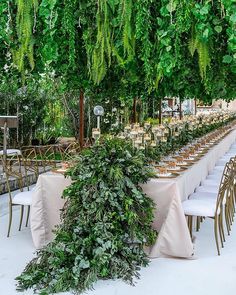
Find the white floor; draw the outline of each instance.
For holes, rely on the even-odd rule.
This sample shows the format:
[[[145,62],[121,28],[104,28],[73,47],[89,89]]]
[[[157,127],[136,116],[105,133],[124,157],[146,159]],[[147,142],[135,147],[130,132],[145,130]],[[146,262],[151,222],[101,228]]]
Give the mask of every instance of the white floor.
[[[162,294],[169,295],[173,294],[192,295],[212,295],[236,295],[236,225],[233,227],[231,236],[227,237],[227,241],[220,257],[217,256],[213,237],[213,222],[210,220],[203,223],[200,233],[196,233],[196,252],[199,259],[193,260],[166,258],[152,260],[150,266],[141,270],[141,279],[138,280],[135,287],[130,286],[120,281],[101,281],[96,284],[94,290],[86,293],[90,295],[155,295]],[[7,196],[1,196],[0,219],[0,295],[14,295],[18,294],[31,295],[35,294],[31,290],[26,292],[20,293],[16,291],[14,278],[21,273],[28,261],[33,257],[34,249],[32,242],[29,228],[24,228],[20,233],[17,228],[19,220],[19,209],[14,212],[12,231],[10,238],[6,238],[7,225],[8,219],[6,207],[7,203]]]

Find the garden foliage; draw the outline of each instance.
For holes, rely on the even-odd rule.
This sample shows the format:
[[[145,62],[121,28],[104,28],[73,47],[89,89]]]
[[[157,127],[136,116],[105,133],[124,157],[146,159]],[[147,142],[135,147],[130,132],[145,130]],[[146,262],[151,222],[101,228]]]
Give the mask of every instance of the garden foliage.
[[[61,215],[62,222],[55,232],[55,240],[37,253],[37,257],[30,262],[24,271],[17,279],[21,290],[27,289],[32,287],[41,290],[41,295],[73,290],[79,293],[91,288],[98,279],[121,279],[132,284],[139,275],[140,267],[148,265],[148,259],[143,247],[153,244],[157,234],[152,228],[154,204],[142,191],[139,185],[147,181],[152,174],[143,154],[133,149],[131,143],[126,143],[118,139],[105,139],[103,142],[83,151],[78,158],[75,166],[68,172],[74,182],[63,192],[66,203]]]

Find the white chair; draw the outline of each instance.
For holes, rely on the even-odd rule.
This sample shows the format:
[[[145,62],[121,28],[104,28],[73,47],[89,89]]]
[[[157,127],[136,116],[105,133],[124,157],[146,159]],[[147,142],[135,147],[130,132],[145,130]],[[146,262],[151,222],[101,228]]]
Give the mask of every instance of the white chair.
[[[216,178],[210,179],[208,179],[208,178],[202,181],[201,182],[201,186],[215,186],[219,187],[220,181],[221,178],[217,177],[217,179]],[[216,181],[218,180],[219,178],[219,181]]]
[[[208,180],[213,180],[217,182],[220,182],[221,178],[221,173],[216,173],[214,174],[210,174],[205,178]]]
[[[211,200],[216,200],[218,195],[217,193],[211,192],[195,192],[191,194],[188,199],[190,200],[197,199],[208,200],[206,199]]]
[[[216,193],[218,192],[219,186],[217,185],[207,185],[205,186],[200,186],[196,188],[195,192],[203,192]]]
[[[184,201],[182,204],[184,212],[188,219],[188,224],[191,237],[192,235],[192,227],[193,217],[202,218],[202,217],[206,218],[210,218],[214,220],[214,226],[215,238],[218,255],[220,255],[220,249],[219,245],[218,234],[220,235],[221,244],[223,248],[223,241],[225,241],[223,223],[223,209],[226,203],[228,196],[231,192],[233,180],[232,167],[227,164],[225,168],[223,173],[221,182],[219,186],[218,193],[214,191],[210,192],[206,191],[193,193],[188,200]]]

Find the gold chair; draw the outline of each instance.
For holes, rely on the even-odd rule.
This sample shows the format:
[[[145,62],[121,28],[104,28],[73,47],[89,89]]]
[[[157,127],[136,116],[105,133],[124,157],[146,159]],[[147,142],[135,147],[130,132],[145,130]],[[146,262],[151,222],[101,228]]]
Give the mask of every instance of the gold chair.
[[[49,145],[45,146],[42,146],[38,147],[38,151],[39,151],[40,158],[42,162],[44,170],[45,173],[49,167],[50,170],[56,168],[57,162],[55,155],[55,146],[53,145]]]
[[[36,147],[23,147],[21,150],[22,156],[22,160],[24,168],[27,174],[29,173],[33,173],[35,175],[36,181],[39,175],[39,166],[40,160],[38,160],[37,155],[35,148]]]
[[[60,153],[61,155],[61,159],[64,161],[68,161],[73,159],[80,151],[80,147],[78,143],[77,142],[73,142],[66,146],[66,147],[62,145],[59,146]]]
[[[1,156],[1,160],[3,167],[4,173],[8,190],[9,200],[9,221],[8,228],[7,237],[9,237],[12,223],[12,212],[14,206],[20,206],[21,208],[20,222],[19,227],[19,231],[21,230],[24,213],[24,207],[26,206],[28,207],[26,223],[26,226],[28,226],[29,217],[30,213],[30,206],[32,202],[32,191],[30,191],[28,186],[27,177],[23,178],[22,169],[20,157],[17,155],[15,155],[11,157],[7,156],[6,160]],[[11,183],[16,180],[20,192],[14,195],[12,194]],[[27,191],[24,190],[25,184]],[[25,183],[24,181],[25,178]]]
[[[220,255],[219,239],[218,236],[220,236],[221,243],[222,247],[225,240],[223,221],[223,215],[224,209],[223,211],[224,206],[228,208],[231,197],[232,190],[233,186],[233,174],[232,163],[227,163],[224,170],[221,180],[218,192],[214,198],[214,194],[207,199],[207,193],[205,193],[206,197],[198,197],[194,199],[188,199],[182,203],[183,209],[185,214],[188,219],[188,225],[191,237],[192,235],[193,217],[202,218],[210,218],[214,220],[214,226],[215,238],[218,255]],[[226,210],[226,225],[229,219],[228,210]]]
[[[225,213],[226,223],[227,227],[228,235],[230,234],[232,223],[233,225],[235,211],[236,189],[236,157],[232,157],[229,162],[230,166],[231,164],[232,176],[232,185],[225,207]]]

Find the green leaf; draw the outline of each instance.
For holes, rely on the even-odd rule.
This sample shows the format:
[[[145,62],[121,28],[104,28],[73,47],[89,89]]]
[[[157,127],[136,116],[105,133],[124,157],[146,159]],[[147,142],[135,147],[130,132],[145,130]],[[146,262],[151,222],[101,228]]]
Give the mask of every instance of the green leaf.
[[[200,13],[201,15],[205,15],[208,14],[208,8],[209,7],[205,6],[200,9]]]
[[[233,21],[231,22],[236,23],[236,13],[232,14],[230,17],[230,21]]]
[[[172,12],[176,10],[176,3],[172,1],[170,3],[166,5],[167,10],[171,13]]]
[[[232,62],[232,57],[229,55],[225,55],[223,58],[223,62],[228,64]]]
[[[222,31],[222,26],[218,26],[220,25],[214,27],[214,28],[217,33],[221,33]]]
[[[208,38],[209,34],[209,30],[210,29],[206,28],[203,33],[203,37],[206,38]]]
[[[91,267],[90,266],[90,262],[83,259],[82,259],[79,264],[79,268],[84,269]]]

